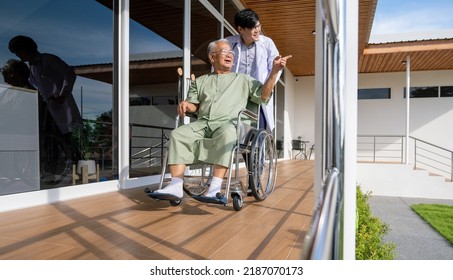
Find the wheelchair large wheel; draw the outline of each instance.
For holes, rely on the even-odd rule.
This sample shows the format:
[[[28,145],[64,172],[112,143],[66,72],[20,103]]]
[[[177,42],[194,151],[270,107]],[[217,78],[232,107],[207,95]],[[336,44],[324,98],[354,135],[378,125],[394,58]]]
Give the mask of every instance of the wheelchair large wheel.
[[[190,196],[194,196],[203,195],[207,190],[209,186],[212,170],[211,166],[207,164],[199,164],[201,165],[191,166],[190,169],[184,177],[184,186],[183,188],[184,192]]]
[[[249,176],[249,183],[251,191],[257,201],[262,201],[273,192],[275,186],[276,172],[276,151],[272,135],[268,134],[264,129],[260,129],[253,140],[250,151],[250,155],[248,164]]]

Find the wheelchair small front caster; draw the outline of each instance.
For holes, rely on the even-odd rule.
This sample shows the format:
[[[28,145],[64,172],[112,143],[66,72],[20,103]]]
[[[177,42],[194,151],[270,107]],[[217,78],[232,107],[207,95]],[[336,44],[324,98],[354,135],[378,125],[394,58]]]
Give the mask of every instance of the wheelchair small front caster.
[[[242,209],[243,204],[243,200],[241,195],[237,194],[232,194],[233,202],[233,206],[234,210],[239,211]]]
[[[171,200],[169,201],[171,206],[175,206],[175,207],[180,205],[182,201],[183,200]]]

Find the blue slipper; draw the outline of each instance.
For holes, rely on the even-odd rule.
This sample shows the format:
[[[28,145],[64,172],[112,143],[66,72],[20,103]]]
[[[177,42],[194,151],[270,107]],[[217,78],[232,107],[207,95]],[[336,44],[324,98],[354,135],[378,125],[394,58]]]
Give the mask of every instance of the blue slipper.
[[[204,203],[208,203],[226,205],[227,203],[227,197],[225,196],[221,196],[220,198],[214,197],[209,197],[197,195],[191,197],[195,199],[196,200]]]
[[[182,198],[179,197],[171,194],[165,193],[159,193],[154,191],[154,192],[147,193],[148,196],[154,199],[159,200],[177,201],[181,201]]]

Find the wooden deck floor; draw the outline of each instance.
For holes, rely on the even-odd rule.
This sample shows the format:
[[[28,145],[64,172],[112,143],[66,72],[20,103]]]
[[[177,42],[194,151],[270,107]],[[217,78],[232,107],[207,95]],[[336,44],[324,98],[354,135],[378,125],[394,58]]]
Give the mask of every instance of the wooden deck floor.
[[[258,202],[252,197],[246,197],[241,211],[235,211],[230,203],[228,207],[197,202],[189,197],[185,198],[180,206],[172,207],[168,202],[151,200],[144,193],[142,188],[133,189],[94,196],[25,209],[0,213],[0,259],[31,260],[61,259],[66,260],[89,259],[117,260],[138,259],[193,259],[230,260],[269,259],[273,260],[300,259],[304,236],[309,228],[313,210],[313,161],[287,160],[278,162],[278,176],[276,188],[273,194],[264,201]]]

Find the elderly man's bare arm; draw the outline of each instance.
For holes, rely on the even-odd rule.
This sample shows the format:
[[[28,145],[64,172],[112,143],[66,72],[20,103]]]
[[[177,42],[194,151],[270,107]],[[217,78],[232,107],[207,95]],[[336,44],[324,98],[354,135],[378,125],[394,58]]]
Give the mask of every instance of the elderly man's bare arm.
[[[286,66],[287,60],[293,56],[291,55],[290,55],[283,57],[280,55],[274,59],[273,63],[273,67],[271,72],[268,78],[265,82],[263,86],[261,98],[262,100],[266,100],[270,98],[272,91],[274,85],[275,85],[277,77],[278,77],[278,72],[285,68]]]

